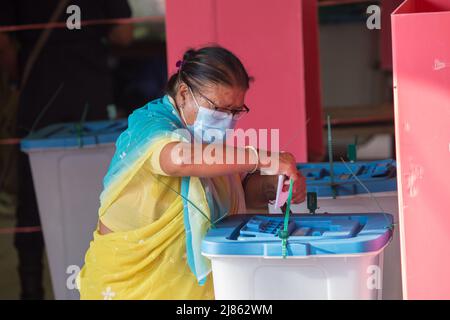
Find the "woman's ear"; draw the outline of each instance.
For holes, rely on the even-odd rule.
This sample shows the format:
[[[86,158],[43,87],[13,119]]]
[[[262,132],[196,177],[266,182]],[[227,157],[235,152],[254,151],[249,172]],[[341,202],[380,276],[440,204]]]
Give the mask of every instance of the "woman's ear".
[[[176,100],[177,101],[177,105],[182,108],[184,107],[188,99],[189,90],[186,84],[181,82],[178,88]]]

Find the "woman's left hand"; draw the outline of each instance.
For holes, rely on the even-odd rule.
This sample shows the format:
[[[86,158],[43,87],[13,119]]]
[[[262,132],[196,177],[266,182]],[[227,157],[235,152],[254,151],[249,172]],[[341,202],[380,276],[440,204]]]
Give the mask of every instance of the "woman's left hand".
[[[292,199],[292,203],[297,204],[304,202],[306,197],[306,180],[304,176],[299,172],[299,174],[300,178],[294,181]],[[289,183],[290,185],[289,179],[288,179],[284,182],[283,191],[288,192],[289,188]]]

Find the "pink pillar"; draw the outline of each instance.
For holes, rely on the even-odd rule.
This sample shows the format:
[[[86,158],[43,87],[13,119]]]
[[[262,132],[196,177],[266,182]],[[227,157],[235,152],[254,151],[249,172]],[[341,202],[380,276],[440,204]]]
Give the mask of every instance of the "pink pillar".
[[[239,122],[240,128],[273,129],[280,129],[280,149],[293,152],[299,161],[306,161],[308,145],[311,153],[322,154],[322,136],[318,52],[316,0],[285,0],[281,3],[276,1],[262,0],[166,0],[166,24],[169,74],[175,73],[175,64],[185,50],[190,47],[197,47],[213,43],[221,45],[235,53],[243,62],[251,76],[255,78],[247,95],[246,102],[251,109],[250,114]],[[307,129],[306,125],[307,118],[311,118]]]
[[[395,116],[398,168],[400,223],[400,231],[402,251],[403,294],[406,299],[450,299],[450,282],[448,273],[450,268],[450,121],[450,44],[449,40],[450,20],[450,0],[407,0],[392,14],[392,25]]]

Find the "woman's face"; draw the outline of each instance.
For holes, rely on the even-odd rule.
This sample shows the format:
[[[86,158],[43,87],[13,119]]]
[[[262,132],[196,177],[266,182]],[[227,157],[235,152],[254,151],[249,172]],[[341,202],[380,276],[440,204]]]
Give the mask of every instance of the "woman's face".
[[[192,89],[192,94],[186,84],[181,84],[176,99],[177,105],[183,109],[184,116],[188,125],[192,125],[197,117],[198,108],[192,96],[194,94],[199,106],[212,109],[216,106],[222,110],[242,110],[245,99],[246,90],[238,87],[232,87],[224,85],[213,85],[200,87],[198,91]]]

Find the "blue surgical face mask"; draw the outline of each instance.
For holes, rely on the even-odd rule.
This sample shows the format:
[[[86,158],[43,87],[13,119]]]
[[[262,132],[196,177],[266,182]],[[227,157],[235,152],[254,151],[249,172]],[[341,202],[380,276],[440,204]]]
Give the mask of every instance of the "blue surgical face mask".
[[[231,114],[210,109],[199,105],[190,87],[189,90],[198,109],[197,116],[193,124],[188,126],[182,110],[181,108],[181,114],[189,130],[197,140],[204,142],[204,143],[221,142],[226,138],[226,129],[234,129],[236,122]]]

